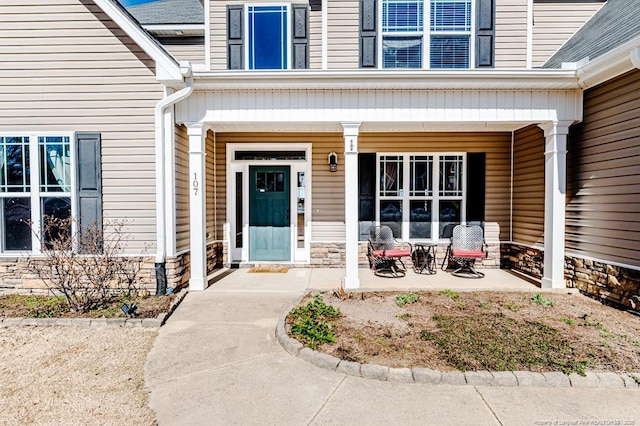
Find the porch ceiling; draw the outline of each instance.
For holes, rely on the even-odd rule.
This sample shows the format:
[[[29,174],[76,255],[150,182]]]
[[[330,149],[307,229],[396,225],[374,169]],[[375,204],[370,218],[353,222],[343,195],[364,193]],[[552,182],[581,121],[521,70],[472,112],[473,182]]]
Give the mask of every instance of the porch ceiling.
[[[509,132],[517,130],[531,124],[538,124],[529,122],[439,122],[435,123],[427,122],[363,122],[360,128],[360,132]],[[207,123],[210,129],[216,132],[230,133],[249,132],[279,132],[288,133],[295,132],[299,133],[326,132],[335,132],[342,133],[343,129],[340,122],[216,122],[214,123]]]

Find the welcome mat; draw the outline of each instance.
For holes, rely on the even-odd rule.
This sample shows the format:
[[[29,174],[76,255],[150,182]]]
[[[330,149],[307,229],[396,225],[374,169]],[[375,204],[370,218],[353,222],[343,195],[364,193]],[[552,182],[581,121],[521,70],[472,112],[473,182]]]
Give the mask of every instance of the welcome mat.
[[[285,267],[273,266],[256,266],[258,267],[253,267],[248,270],[248,273],[286,273],[288,272],[289,268]]]

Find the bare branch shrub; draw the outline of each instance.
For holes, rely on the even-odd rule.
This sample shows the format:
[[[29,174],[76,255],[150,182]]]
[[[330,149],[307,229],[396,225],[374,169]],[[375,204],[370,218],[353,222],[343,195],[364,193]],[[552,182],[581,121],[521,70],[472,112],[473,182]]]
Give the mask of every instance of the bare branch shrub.
[[[64,295],[71,311],[86,312],[106,304],[116,296],[124,294],[133,295],[139,293],[136,283],[143,264],[144,256],[124,256],[124,250],[129,237],[125,230],[125,221],[104,221],[104,231],[96,224],[79,231],[80,227],[74,225],[74,219],[60,219],[52,217],[45,217],[43,229],[36,235],[41,244],[43,257],[29,257],[29,269],[41,279],[50,291]]]

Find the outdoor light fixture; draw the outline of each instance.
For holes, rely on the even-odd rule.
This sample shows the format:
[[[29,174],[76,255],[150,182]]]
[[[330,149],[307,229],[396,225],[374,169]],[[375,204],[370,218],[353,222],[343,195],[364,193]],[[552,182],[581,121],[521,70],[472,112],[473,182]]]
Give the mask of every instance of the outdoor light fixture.
[[[135,303],[130,304],[132,305],[127,305],[125,302],[121,307],[121,309],[125,315],[127,315],[133,318],[137,317],[137,313],[135,312],[137,308],[137,304],[136,306]]]
[[[335,172],[337,171],[338,157],[336,153],[337,152],[330,152],[328,155],[328,160],[329,168],[330,172]]]

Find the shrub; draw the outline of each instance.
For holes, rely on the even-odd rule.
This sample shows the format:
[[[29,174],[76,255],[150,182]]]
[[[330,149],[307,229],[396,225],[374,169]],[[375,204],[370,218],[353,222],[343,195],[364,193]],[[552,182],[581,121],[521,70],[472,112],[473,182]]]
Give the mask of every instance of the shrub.
[[[80,225],[74,226],[74,220],[45,217],[43,230],[36,234],[41,244],[43,257],[31,256],[28,261],[29,269],[38,276],[52,293],[64,296],[70,310],[77,312],[87,312],[104,305],[115,295],[134,295],[140,291],[136,286],[137,278],[143,263],[143,256],[123,256],[126,243],[129,237],[125,230],[125,223],[121,221],[105,221],[106,232],[96,224],[79,231]]]

